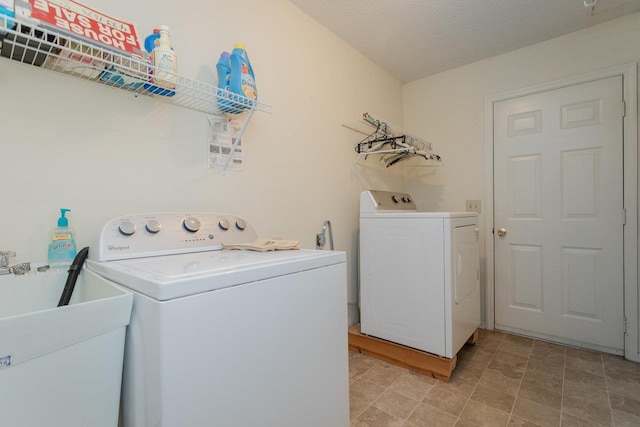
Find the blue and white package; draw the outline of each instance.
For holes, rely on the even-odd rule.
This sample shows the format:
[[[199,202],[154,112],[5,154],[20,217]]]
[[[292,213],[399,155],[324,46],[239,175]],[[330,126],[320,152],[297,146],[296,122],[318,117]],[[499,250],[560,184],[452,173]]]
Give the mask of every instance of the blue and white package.
[[[15,11],[14,0],[0,0],[0,17],[0,30],[6,29],[12,29],[14,25],[14,22],[11,18],[15,17]]]

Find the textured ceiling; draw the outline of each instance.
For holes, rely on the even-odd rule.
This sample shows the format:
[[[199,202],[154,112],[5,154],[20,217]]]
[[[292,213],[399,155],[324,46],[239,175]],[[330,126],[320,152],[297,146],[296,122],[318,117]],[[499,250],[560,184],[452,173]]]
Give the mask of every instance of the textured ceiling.
[[[409,82],[476,61],[537,43],[632,13],[640,11],[640,0],[597,0],[594,7],[586,8],[583,0],[289,0],[296,6],[396,78],[403,82]]]

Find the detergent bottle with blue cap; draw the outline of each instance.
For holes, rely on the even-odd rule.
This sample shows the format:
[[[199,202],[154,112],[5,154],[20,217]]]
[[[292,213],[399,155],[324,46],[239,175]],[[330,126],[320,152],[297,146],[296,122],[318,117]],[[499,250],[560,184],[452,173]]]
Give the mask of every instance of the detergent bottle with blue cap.
[[[218,104],[221,111],[230,113],[234,112],[233,104],[230,100],[229,83],[231,70],[230,65],[230,53],[225,51],[221,53],[220,57],[216,65],[218,80],[217,90]]]
[[[73,228],[69,227],[69,223],[66,217],[66,213],[71,211],[68,209],[60,209],[61,215],[58,220],[57,224],[58,226],[52,229],[50,235],[50,241],[48,249],[48,260],[50,265],[54,268],[59,267],[59,268],[69,266],[76,256],[75,232]]]

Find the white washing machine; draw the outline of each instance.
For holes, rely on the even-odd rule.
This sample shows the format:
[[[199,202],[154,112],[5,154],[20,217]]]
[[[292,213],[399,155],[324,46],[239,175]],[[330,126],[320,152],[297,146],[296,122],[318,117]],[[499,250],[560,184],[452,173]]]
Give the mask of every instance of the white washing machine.
[[[362,192],[360,199],[360,289],[361,331],[366,334],[451,359],[480,325],[480,291],[479,286],[478,213],[418,212],[409,194],[370,190]]]
[[[346,258],[343,252],[304,250],[269,252],[222,250],[221,243],[252,242],[257,234],[251,225],[235,215],[207,214],[156,214],[132,215],[115,219],[105,225],[100,237],[97,261],[88,261],[86,267],[134,292],[133,312],[126,338],[120,423],[126,427],[159,426],[181,427],[224,426],[244,427],[263,426],[345,426],[349,425]]]

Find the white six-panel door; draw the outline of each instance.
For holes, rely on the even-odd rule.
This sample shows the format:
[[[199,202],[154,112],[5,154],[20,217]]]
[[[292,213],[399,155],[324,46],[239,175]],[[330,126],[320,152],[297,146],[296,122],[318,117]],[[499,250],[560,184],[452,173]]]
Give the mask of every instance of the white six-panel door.
[[[494,175],[495,321],[496,328],[620,354],[624,351],[623,316],[623,223],[623,113],[622,76],[616,76],[494,103]]]

